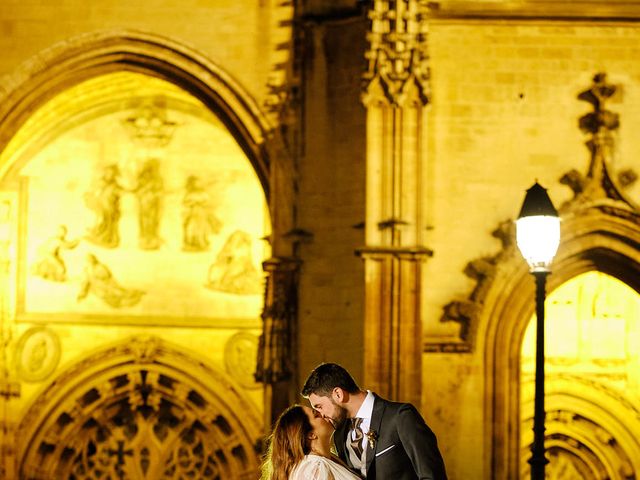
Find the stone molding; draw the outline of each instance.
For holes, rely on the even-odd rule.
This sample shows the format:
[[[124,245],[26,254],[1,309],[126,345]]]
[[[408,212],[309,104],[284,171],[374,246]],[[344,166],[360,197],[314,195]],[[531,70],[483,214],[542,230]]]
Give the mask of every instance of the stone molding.
[[[551,0],[530,0],[518,1],[514,0],[498,1],[448,0],[429,2],[430,19],[464,19],[468,20],[481,19],[529,19],[587,21],[627,21],[636,22],[640,20],[640,3],[636,0],[611,1],[601,0],[580,0],[568,2],[555,2]]]

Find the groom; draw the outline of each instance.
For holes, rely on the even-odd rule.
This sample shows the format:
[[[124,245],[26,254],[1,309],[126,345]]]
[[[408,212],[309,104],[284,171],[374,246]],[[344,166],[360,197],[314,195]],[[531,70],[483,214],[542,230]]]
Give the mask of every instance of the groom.
[[[301,393],[310,403],[313,408],[335,425],[334,442],[339,456],[353,470],[367,480],[377,479],[390,480],[446,480],[445,466],[437,445],[436,437],[412,404],[387,401],[369,391],[361,390],[347,371],[339,365],[325,362],[314,369],[306,381]]]

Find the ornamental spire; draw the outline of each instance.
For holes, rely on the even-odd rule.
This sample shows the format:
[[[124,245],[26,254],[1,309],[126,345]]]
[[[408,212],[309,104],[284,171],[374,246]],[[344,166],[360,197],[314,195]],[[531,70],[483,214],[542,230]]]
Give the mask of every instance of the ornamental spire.
[[[365,55],[368,65],[367,70],[363,77],[364,83],[363,101],[365,104],[381,102],[387,102],[398,107],[406,102],[427,104],[429,100],[429,72],[427,48],[427,32],[428,2],[424,0],[374,0],[368,15],[371,22],[368,34],[369,48]]]
[[[575,170],[569,171],[560,179],[561,183],[567,184],[574,192],[574,199],[566,203],[560,210],[577,209],[590,206],[603,206],[614,207],[618,210],[637,211],[637,207],[623,194],[623,188],[633,183],[637,178],[636,173],[630,169],[620,173],[618,179],[611,175],[611,170],[613,161],[614,133],[619,127],[620,123],[618,114],[607,109],[607,102],[617,92],[617,87],[607,81],[606,73],[597,73],[593,78],[593,84],[587,89],[578,95],[578,99],[590,103],[594,110],[584,115],[579,118],[579,127],[588,137],[586,144],[591,154],[591,160],[588,172],[586,176]]]

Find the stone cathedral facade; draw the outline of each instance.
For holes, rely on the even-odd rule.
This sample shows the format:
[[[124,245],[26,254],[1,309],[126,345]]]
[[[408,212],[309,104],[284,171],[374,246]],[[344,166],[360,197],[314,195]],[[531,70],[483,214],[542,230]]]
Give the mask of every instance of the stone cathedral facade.
[[[546,288],[546,450],[548,479],[630,480],[640,478],[640,135],[640,1],[284,0],[15,1],[3,0],[0,13],[0,478],[9,480],[126,479],[258,479],[264,441],[275,418],[288,404],[305,401],[297,394],[309,371],[323,360],[341,363],[367,388],[389,398],[414,402],[437,435],[450,479],[528,479],[532,435],[535,328],[534,281],[516,247],[514,224],[526,191],[536,180],[546,187],[561,216],[562,238]]]

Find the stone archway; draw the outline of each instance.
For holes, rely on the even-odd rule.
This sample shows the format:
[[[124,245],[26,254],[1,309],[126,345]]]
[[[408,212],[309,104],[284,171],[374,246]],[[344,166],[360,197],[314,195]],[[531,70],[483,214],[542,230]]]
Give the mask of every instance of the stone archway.
[[[167,38],[133,30],[110,30],[81,35],[59,43],[36,55],[0,83],[0,152],[8,162],[0,163],[0,178],[9,177],[18,166],[11,163],[11,155],[6,152],[7,147],[17,133],[38,108],[61,92],[86,80],[113,72],[128,71],[160,78],[178,86],[202,101],[224,123],[252,164],[260,181],[268,202],[273,230],[272,247],[274,256],[287,257],[292,255],[292,240],[284,235],[293,230],[294,170],[293,161],[279,126],[267,117],[253,97],[226,71],[198,52],[182,44]]]
[[[25,415],[17,430],[17,446],[19,479],[96,479],[100,478],[155,479],[197,478],[218,479],[255,479],[259,469],[259,448],[262,431],[260,416],[228,377],[185,353],[153,337],[134,338],[99,352],[77,363],[60,375],[37,398]]]
[[[520,470],[519,451],[520,427],[520,350],[525,330],[534,311],[534,282],[515,249],[515,245],[510,245],[503,253],[478,315],[478,347],[484,356],[485,372],[485,440],[490,456],[486,468],[492,479],[518,478]],[[633,216],[610,215],[611,212],[591,211],[582,215],[565,217],[562,226],[562,244],[553,265],[553,271],[549,278],[547,290],[552,290],[578,274],[593,270],[598,270],[620,279],[636,290],[640,291],[640,224]]]
[[[222,68],[198,52],[171,39],[142,32],[126,30],[110,30],[78,36],[57,44],[35,56],[0,82],[0,179],[13,178],[20,167],[15,159],[12,143],[37,110],[59,94],[87,81],[114,73],[131,72],[161,79],[179,87],[195,97],[217,116],[232,135],[253,166],[267,200],[272,230],[270,241],[273,264],[292,255],[292,239],[284,235],[293,229],[294,173],[290,153],[285,146],[281,132],[264,113],[250,93]],[[136,368],[128,379],[129,383],[164,379],[169,374]],[[265,306],[268,311],[277,311],[269,305],[277,301],[268,295]],[[105,387],[118,382],[115,376],[103,379]],[[271,286],[275,281],[270,270],[268,280]],[[286,292],[289,297],[297,295],[294,289]],[[192,408],[192,402],[186,402],[184,408]],[[285,298],[293,306],[296,300]],[[13,464],[13,452],[7,461]],[[270,382],[268,378],[261,381],[266,384]],[[12,183],[8,188],[17,189]],[[267,341],[267,345],[279,343]]]
[[[92,33],[73,38],[51,47],[33,58],[0,86],[7,93],[0,96],[0,152],[4,150],[15,134],[38,108],[56,95],[72,86],[94,77],[116,71],[130,71],[158,77],[185,89],[200,100],[217,115],[233,135],[252,163],[268,197],[269,193],[271,156],[277,156],[273,146],[267,146],[267,141],[273,130],[258,106],[244,88],[222,69],[196,51],[169,39],[135,31],[118,30]],[[4,177],[13,165],[0,165],[0,176]]]
[[[484,362],[484,445],[487,452],[484,470],[485,476],[496,479],[515,479],[520,477],[520,426],[521,422],[520,353],[525,330],[534,311],[534,282],[516,248],[514,223],[508,220],[493,234],[503,242],[503,250],[494,256],[482,258],[469,263],[465,273],[479,281],[467,301],[451,303],[445,307],[444,321],[453,320],[461,323],[460,341],[454,346],[461,351],[470,351],[475,347]],[[640,208],[625,197],[623,190],[630,182],[623,183],[610,175],[611,154],[614,141],[611,132],[619,127],[618,115],[606,109],[606,101],[618,88],[606,82],[606,74],[601,73],[594,75],[594,84],[577,98],[591,103],[594,111],[580,117],[579,126],[588,137],[586,144],[592,157],[586,176],[575,170],[566,173],[559,181],[573,189],[574,197],[561,206],[561,245],[555,258],[547,285],[548,292],[581,273],[597,271],[613,276],[640,293]],[[556,452],[562,450],[581,459],[576,465],[585,464],[587,458],[593,457],[590,464],[611,464],[603,458],[611,453],[595,448],[577,449],[570,446],[581,444],[569,435],[576,433],[569,429],[559,429],[563,432],[556,438],[545,437],[545,445]],[[574,417],[577,413],[560,405],[550,416],[550,421],[564,421],[568,419],[598,426],[592,431],[615,433],[610,429],[595,424],[602,419],[595,408],[587,409],[584,416]],[[632,434],[630,441],[618,444],[622,450],[616,454],[631,472],[635,476],[640,469],[635,457],[640,446]],[[625,425],[626,407],[614,413],[615,418],[607,425]],[[556,398],[568,398],[566,391],[555,391]],[[590,404],[599,404],[597,399]]]
[[[546,381],[545,407],[546,411],[546,455],[550,462],[547,468],[549,478],[620,479],[634,478],[640,456],[640,444],[637,440],[637,433],[640,429],[640,410],[621,394],[600,382],[574,375],[556,375]],[[526,424],[532,425],[533,399],[532,392],[524,392],[525,400],[521,417]],[[528,448],[524,447],[520,453],[521,478],[528,478],[529,468],[527,461],[530,455]],[[529,445],[534,434],[529,430],[525,430],[525,445]]]
[[[488,451],[492,452],[487,468],[492,479],[518,478],[520,469],[519,453],[520,423],[520,385],[519,356],[525,330],[534,309],[534,282],[514,247],[510,245],[503,253],[485,297],[478,319],[478,347],[483,353],[485,361],[485,426],[485,435]],[[640,292],[640,224],[635,213],[594,210],[578,215],[567,215],[562,224],[562,245],[554,262],[552,274],[549,278],[548,291],[552,290],[578,274],[593,270],[598,270],[618,278]]]

